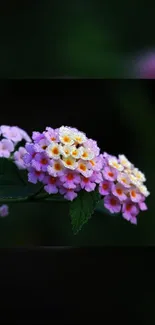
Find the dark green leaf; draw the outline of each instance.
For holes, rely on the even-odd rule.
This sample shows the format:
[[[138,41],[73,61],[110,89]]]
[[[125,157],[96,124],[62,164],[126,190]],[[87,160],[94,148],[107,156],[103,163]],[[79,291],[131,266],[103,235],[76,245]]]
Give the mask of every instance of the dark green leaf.
[[[6,199],[25,198],[34,194],[39,190],[40,186],[40,184],[35,185],[28,182],[25,176],[25,180],[23,177],[23,171],[18,170],[18,169],[14,163],[10,160],[5,158],[0,158],[0,201],[2,201]]]
[[[100,195],[99,193],[95,191],[91,192],[81,191],[78,195],[78,197],[70,203],[70,211],[71,221],[72,225],[73,233],[76,234],[80,231],[83,225],[88,222],[88,221],[91,217],[93,213],[97,203],[100,199]]]

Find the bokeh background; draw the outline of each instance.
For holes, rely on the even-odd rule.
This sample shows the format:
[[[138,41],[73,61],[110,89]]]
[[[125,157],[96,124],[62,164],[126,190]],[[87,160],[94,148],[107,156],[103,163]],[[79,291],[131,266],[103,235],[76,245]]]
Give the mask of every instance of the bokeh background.
[[[141,170],[145,173],[147,180],[147,186],[151,194],[147,199],[148,211],[142,212],[139,216],[138,226],[131,225],[120,216],[110,216],[105,214],[95,213],[91,220],[83,228],[79,234],[75,236],[72,233],[67,204],[47,203],[25,203],[11,204],[9,217],[0,219],[0,246],[28,245],[37,246],[112,245],[155,245],[154,191],[155,175],[154,171],[155,159],[154,139],[155,103],[153,81],[137,80],[54,80],[2,80],[0,86],[1,124],[18,125],[31,135],[33,130],[43,131],[46,126],[58,127],[62,125],[69,125],[74,126],[85,132],[90,137],[97,140],[101,150],[116,155],[123,153]]]
[[[85,77],[127,78],[134,75],[132,68],[136,61],[136,58],[155,49],[154,32],[154,15],[155,5],[153,0],[149,0],[147,4],[132,0],[122,3],[122,1],[106,1],[82,0],[76,1],[68,0],[64,1],[60,0],[55,1],[43,0],[45,1],[19,0],[6,0],[0,2],[0,21],[1,39],[0,62],[0,75],[3,77],[47,77],[58,76]]]
[[[43,130],[48,124],[58,128],[61,124],[74,125],[88,133],[88,136],[97,140],[102,150],[115,154],[124,153],[146,174],[148,187],[152,195],[148,199],[149,210],[140,216],[138,226],[134,227],[122,219],[96,214],[77,236],[72,236],[71,227],[66,213],[61,213],[61,207],[48,207],[43,204],[37,206],[33,205],[12,205],[9,217],[0,220],[0,246],[21,245],[95,245],[155,245],[154,190],[155,175],[154,171],[155,155],[154,142],[155,102],[153,81],[145,80],[135,80],[144,77],[137,68],[140,60],[151,53],[155,54],[154,27],[154,10],[155,6],[153,0],[146,4],[130,1],[123,3],[119,1],[76,1],[31,1],[7,0],[0,3],[0,27],[1,31],[0,74],[1,78],[38,78],[38,81],[1,81],[0,93],[1,107],[1,124],[19,125],[25,129],[31,134],[33,130]],[[116,79],[112,81],[91,80],[87,81],[73,80],[65,80],[70,78],[78,79],[82,77]],[[154,77],[154,61],[150,63],[148,76]],[[51,81],[42,81],[41,78],[55,78]],[[60,81],[56,78],[66,79]],[[125,80],[132,77],[133,80]]]

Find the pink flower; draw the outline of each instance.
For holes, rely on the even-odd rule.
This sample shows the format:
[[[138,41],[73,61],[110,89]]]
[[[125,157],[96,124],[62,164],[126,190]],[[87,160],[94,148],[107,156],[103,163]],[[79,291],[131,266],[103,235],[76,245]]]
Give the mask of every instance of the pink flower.
[[[10,153],[14,150],[14,146],[12,142],[12,141],[6,139],[2,139],[0,142],[0,157],[8,158],[10,157]]]
[[[119,213],[121,209],[121,205],[120,202],[115,196],[111,195],[108,195],[104,197],[104,206],[112,213]]]
[[[64,175],[64,170],[65,170],[63,165],[62,164],[61,160],[50,160],[50,164],[47,168],[47,170],[48,174],[54,177],[58,177],[58,176],[60,177]]]
[[[36,184],[39,180],[40,182],[44,180],[45,174],[43,172],[35,170],[33,167],[30,167],[28,170],[28,181],[34,184]]]
[[[92,175],[90,177],[91,181],[96,183],[99,184],[103,181],[102,173],[100,172],[94,171]]]
[[[81,179],[81,188],[86,190],[88,192],[94,191],[95,187],[96,187],[96,183],[92,181],[91,182],[91,178],[86,178],[82,176]]]
[[[88,148],[92,151],[94,152],[95,156],[98,156],[100,152],[100,150],[98,146],[96,141],[91,139],[87,139],[87,141],[85,141],[84,146],[84,147]]]
[[[77,173],[73,171],[68,170],[63,172],[65,173],[61,176],[60,175],[60,180],[63,184],[63,187],[73,189],[77,188],[76,187],[78,183],[79,185],[81,178],[80,180],[80,175]]]
[[[49,176],[45,176],[45,177],[43,181],[44,184],[46,184],[44,188],[46,192],[48,192],[50,194],[54,194],[58,193],[58,188],[60,184],[60,182],[58,178],[57,177]]]
[[[117,178],[117,172],[114,168],[110,167],[109,168],[108,166],[104,168],[103,172],[103,176],[106,180],[111,181],[115,181]]]
[[[102,195],[106,195],[110,193],[111,191],[112,182],[110,182],[106,180],[102,181],[99,185],[99,193]]]
[[[49,166],[49,159],[46,155],[45,153],[38,153],[34,156],[36,157],[32,160],[32,167],[34,168],[38,171],[45,171],[43,172],[47,171],[47,167]]]
[[[53,142],[58,142],[59,140],[58,133],[58,129],[53,129],[49,127],[46,127],[46,131],[43,132],[43,133],[45,137],[50,143]]]
[[[144,203],[145,199],[145,196],[141,195],[141,200],[142,201],[138,202],[138,205],[141,211],[146,211],[148,208],[145,202]]]
[[[103,163],[103,159],[101,155],[97,157],[96,157],[93,159],[89,161],[89,165],[92,170],[96,171],[100,171],[102,169]]]
[[[9,213],[9,209],[7,205],[2,205],[0,208],[0,217],[4,217],[8,215]]]
[[[146,211],[148,208],[146,204],[144,203],[146,202],[139,202],[138,204],[141,211]]]
[[[13,156],[14,160],[14,161],[16,165],[19,169],[26,169],[26,168],[23,158],[24,157],[26,152],[27,152],[25,148],[23,147],[19,147],[18,151],[15,152]]]
[[[7,138],[9,140],[13,141],[15,143],[20,142],[22,140],[22,136],[19,128],[15,126],[8,126],[2,125],[1,128],[1,130],[3,137]]]
[[[67,189],[63,187],[59,187],[61,188],[59,190],[60,194],[64,195],[64,198],[67,200],[72,201],[77,197],[77,193],[72,189]]]
[[[130,198],[132,202],[136,202],[137,203],[141,202],[142,198],[142,196],[138,191],[136,188],[132,187],[129,192],[130,194]]]
[[[125,193],[125,189],[121,184],[117,183],[118,184],[112,184],[112,190],[111,190],[113,195],[117,197],[120,201],[124,201],[128,198],[127,197]]]
[[[134,224],[137,224],[137,220],[136,216],[138,215],[139,211],[139,209],[137,204],[133,204],[131,200],[129,199],[123,204],[122,211],[123,217],[127,220]]]

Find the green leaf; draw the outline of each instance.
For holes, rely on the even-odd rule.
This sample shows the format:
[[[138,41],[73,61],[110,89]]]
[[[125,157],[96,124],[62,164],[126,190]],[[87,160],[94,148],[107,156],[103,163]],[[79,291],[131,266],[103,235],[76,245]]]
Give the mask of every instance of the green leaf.
[[[28,180],[24,179],[23,176],[23,171],[18,170],[17,166],[11,160],[4,158],[0,158],[0,200],[1,202],[8,199],[13,199],[13,200],[21,198],[22,199],[26,198],[29,196],[33,195],[38,191],[41,186],[39,183],[35,185],[28,182]]]
[[[81,191],[80,193],[79,191],[78,197],[70,203],[70,210],[71,222],[74,235],[75,234],[77,234],[81,229],[84,224],[88,222],[88,221],[91,217],[97,204],[100,199],[100,194],[96,191],[91,192]]]

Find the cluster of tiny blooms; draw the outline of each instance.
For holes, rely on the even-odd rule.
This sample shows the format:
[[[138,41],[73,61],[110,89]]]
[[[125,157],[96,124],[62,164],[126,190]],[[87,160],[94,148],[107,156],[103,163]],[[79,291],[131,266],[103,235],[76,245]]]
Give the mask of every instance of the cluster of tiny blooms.
[[[144,184],[146,180],[145,175],[137,168],[123,155],[119,155],[118,158],[105,153],[103,155],[104,162],[102,171],[103,181],[99,185],[99,190],[100,194],[104,196],[104,206],[112,213],[117,213],[122,212],[123,217],[127,220],[134,224],[137,224],[137,216],[140,211],[148,210],[145,201],[146,197],[150,194]]]
[[[33,142],[26,144],[25,148],[27,152],[23,158],[25,165],[28,170],[28,181],[35,184],[39,181],[43,183],[45,191],[51,194],[55,194],[59,193],[63,195],[65,199],[72,201],[76,198],[80,190],[84,190],[90,192],[97,189],[103,198],[104,206],[112,213],[122,212],[123,217],[132,223],[137,224],[137,216],[140,210],[146,210],[145,198],[150,194],[143,182],[145,182],[145,176],[132,164],[128,160],[124,155],[119,155],[119,158],[105,153],[101,155],[97,142],[91,139],[87,138],[86,134],[74,128],[63,126],[54,130],[48,126],[44,132],[33,132],[32,137]]]
[[[19,169],[25,169],[25,165],[23,159],[24,154],[26,153],[26,149],[22,146],[19,147],[19,143],[24,140],[26,142],[31,142],[31,139],[26,132],[22,129],[16,126],[13,126],[3,125],[1,126],[0,127],[0,158],[12,158],[12,159]],[[17,146],[18,144],[18,148],[17,150]]]
[[[18,144],[22,141],[24,140],[26,142],[31,142],[31,140],[27,133],[22,129],[16,126],[1,125],[0,128],[0,158],[11,158],[19,169],[26,169],[23,159],[24,154],[26,153],[26,149],[22,146],[17,149],[16,149]],[[0,206],[0,217],[4,217],[8,215],[9,211],[9,209],[7,205],[4,205]]]
[[[103,159],[96,141],[87,138],[86,134],[74,128],[61,126],[63,127],[55,129],[48,127],[46,129],[43,133],[33,132],[32,136],[33,142],[25,145],[27,152],[23,158],[28,170],[28,178],[30,182],[35,183],[39,181],[45,185],[44,188],[49,194],[61,193],[66,199],[73,201],[72,200],[77,197],[79,191],[83,189],[89,192],[94,190],[95,188],[102,180],[101,170],[103,165]]]

